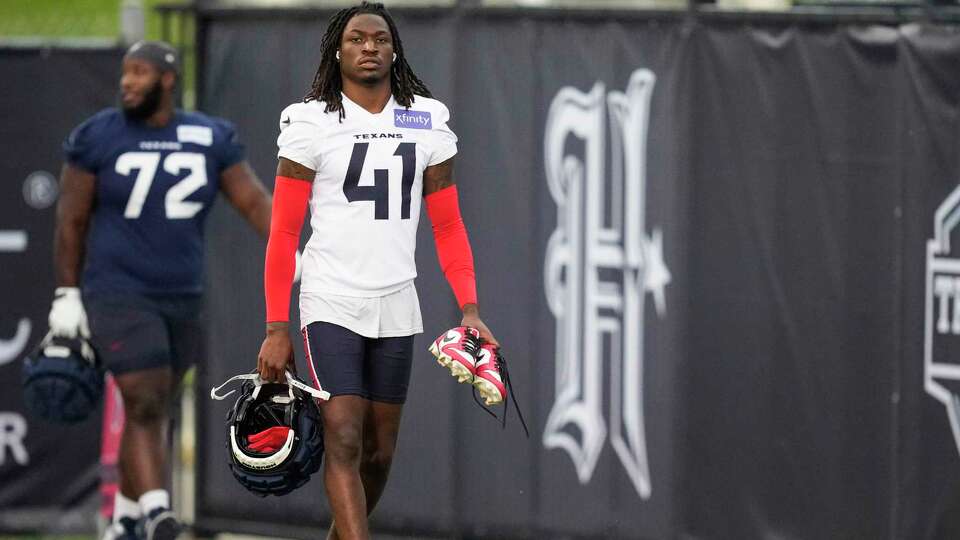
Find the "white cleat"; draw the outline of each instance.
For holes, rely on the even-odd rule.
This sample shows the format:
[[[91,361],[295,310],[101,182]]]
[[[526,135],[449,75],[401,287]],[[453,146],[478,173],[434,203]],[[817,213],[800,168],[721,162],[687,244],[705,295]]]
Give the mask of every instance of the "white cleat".
[[[473,382],[476,371],[476,355],[479,351],[479,332],[475,329],[467,327],[457,327],[446,332],[436,339],[429,348],[430,352],[436,357],[438,363],[449,370],[459,383]]]

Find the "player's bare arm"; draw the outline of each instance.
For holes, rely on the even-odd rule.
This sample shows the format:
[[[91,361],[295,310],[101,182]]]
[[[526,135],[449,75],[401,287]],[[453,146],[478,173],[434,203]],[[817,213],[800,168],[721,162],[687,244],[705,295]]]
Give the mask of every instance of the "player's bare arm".
[[[234,206],[244,219],[248,222],[265,238],[269,235],[271,208],[271,198],[265,187],[259,180],[247,161],[241,161],[224,170],[221,175],[221,190],[230,203]]]
[[[281,176],[291,178],[312,182],[316,175],[316,171],[305,166],[288,159],[280,157],[277,169],[277,176]]]
[[[95,175],[69,164],[65,164],[61,172],[60,185],[61,194],[57,206],[57,218],[54,243],[54,262],[57,285],[64,287],[78,287],[85,250],[86,236],[95,195]]]
[[[423,176],[423,190],[424,196],[432,194],[450,186],[454,185],[453,175],[454,163],[454,158],[449,159],[436,165],[427,167],[424,171]]]
[[[258,370],[262,378],[266,380],[282,380],[286,369],[295,370],[295,366],[292,343],[289,335],[289,322],[285,320],[281,321],[268,321],[266,325],[266,335],[258,356]],[[309,183],[314,179],[316,172],[309,168],[285,158],[280,158],[277,168],[277,177],[299,180]],[[289,294],[288,287],[285,294]]]
[[[443,162],[426,168],[423,173],[424,197],[454,185],[453,175],[454,163],[454,157]],[[467,303],[462,307],[463,317],[460,325],[476,328],[480,333],[481,339],[499,347],[499,343],[479,316],[479,309],[477,303]]]

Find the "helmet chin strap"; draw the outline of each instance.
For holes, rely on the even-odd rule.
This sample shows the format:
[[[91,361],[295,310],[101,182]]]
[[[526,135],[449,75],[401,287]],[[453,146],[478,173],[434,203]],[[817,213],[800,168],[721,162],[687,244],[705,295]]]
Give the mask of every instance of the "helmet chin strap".
[[[225,399],[232,394],[236,392],[236,389],[230,391],[221,395],[217,393],[224,387],[235,381],[242,380],[254,380],[256,385],[259,386],[262,382],[258,373],[251,373],[249,374],[244,374],[233,376],[220,385],[211,388],[210,397],[215,400],[221,400]]]
[[[54,344],[55,337],[51,329],[41,342],[40,347],[45,355],[52,357],[65,358],[69,357],[71,350],[67,345]],[[96,355],[92,347],[86,339],[79,337],[75,340],[79,342],[80,349],[78,351],[83,359],[96,367]]]
[[[322,387],[318,389],[306,385],[298,380],[288,371],[285,372],[289,386],[296,387],[308,393],[314,397],[321,400],[327,401],[331,398],[329,392],[323,390]]]
[[[246,380],[253,380],[256,386],[255,393],[259,393],[259,387],[265,383],[257,373],[235,375],[221,384],[212,388],[210,392],[210,397],[215,400],[223,400],[232,394],[236,392],[236,388],[224,394],[218,394],[222,389],[235,381]],[[289,371],[285,371],[288,386],[290,386],[291,398],[293,386],[313,396],[314,398],[326,401],[330,399],[330,394],[322,389],[316,389],[305,384],[296,379]]]

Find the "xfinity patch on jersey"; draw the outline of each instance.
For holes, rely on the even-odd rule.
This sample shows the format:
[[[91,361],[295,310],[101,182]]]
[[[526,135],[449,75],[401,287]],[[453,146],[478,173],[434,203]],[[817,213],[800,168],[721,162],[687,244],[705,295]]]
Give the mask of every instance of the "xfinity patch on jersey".
[[[212,128],[205,126],[185,125],[177,126],[177,138],[179,142],[186,143],[192,143],[207,146],[212,146],[213,138]]]
[[[432,121],[430,112],[426,111],[420,111],[401,109],[394,109],[394,124],[396,127],[412,129],[432,129]]]

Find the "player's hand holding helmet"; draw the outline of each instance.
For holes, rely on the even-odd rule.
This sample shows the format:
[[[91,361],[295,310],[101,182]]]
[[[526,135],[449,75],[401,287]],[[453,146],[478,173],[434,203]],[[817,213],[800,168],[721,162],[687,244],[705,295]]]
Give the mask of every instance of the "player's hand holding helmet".
[[[48,319],[51,334],[56,337],[69,338],[75,338],[80,337],[86,339],[91,338],[87,318],[81,297],[80,289],[76,287],[58,287],[55,291],[55,297],[52,304]]]
[[[103,392],[103,373],[94,350],[88,341],[83,336],[64,337],[58,336],[51,330],[35,350],[25,358],[22,370],[23,396],[28,409],[35,414],[49,421],[61,423],[75,423],[86,419],[100,404]]]
[[[296,365],[294,359],[293,346],[289,336],[289,331],[287,323],[277,323],[275,327],[271,322],[268,326],[267,335],[263,341],[258,355],[257,372],[264,381],[282,382],[284,378],[284,371],[290,370],[296,373]]]
[[[309,386],[290,372],[285,370],[285,382],[266,382],[256,373],[235,376],[211,390],[211,399],[222,400],[237,391],[233,390],[223,395],[217,392],[235,381],[240,381],[239,394],[227,419],[227,438],[228,464],[235,477],[244,488],[259,496],[286,494],[303,485],[321,465],[323,450],[323,431],[320,411],[316,400],[329,400],[329,393]]]

